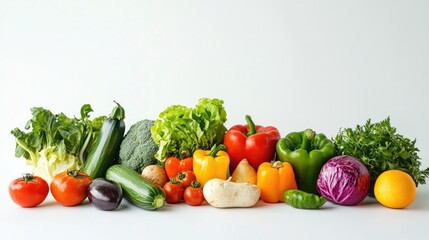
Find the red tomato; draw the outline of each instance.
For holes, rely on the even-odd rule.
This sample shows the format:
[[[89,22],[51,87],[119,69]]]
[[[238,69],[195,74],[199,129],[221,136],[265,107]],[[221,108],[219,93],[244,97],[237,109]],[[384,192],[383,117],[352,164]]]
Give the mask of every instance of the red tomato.
[[[178,181],[182,184],[184,189],[185,189],[190,186],[193,181],[196,181],[196,177],[193,171],[192,171],[186,170],[188,171],[182,171],[177,174],[176,179]]]
[[[87,195],[87,188],[92,180],[89,175],[83,172],[76,170],[59,173],[55,176],[50,185],[51,192],[56,201],[65,206],[73,206],[77,205],[81,203],[86,199]]]
[[[170,204],[178,203],[182,200],[183,194],[184,189],[181,183],[172,178],[172,181],[167,182],[163,187],[163,189],[166,195],[166,202]]]
[[[46,198],[49,192],[49,186],[47,182],[42,178],[29,173],[26,173],[21,177],[14,180],[9,184],[9,192],[10,196],[14,202],[18,205],[22,207],[34,207],[38,205],[43,202]]]
[[[184,201],[188,204],[192,206],[197,206],[201,205],[204,201],[205,199],[203,194],[203,190],[201,188],[199,183],[195,181],[193,181],[191,185],[185,189],[184,194]]]
[[[175,157],[170,157],[166,159],[165,164],[165,168],[168,178],[176,177],[177,174],[181,171],[185,171],[189,170],[192,171],[193,169],[193,158],[191,157],[186,158],[182,160],[179,159]]]

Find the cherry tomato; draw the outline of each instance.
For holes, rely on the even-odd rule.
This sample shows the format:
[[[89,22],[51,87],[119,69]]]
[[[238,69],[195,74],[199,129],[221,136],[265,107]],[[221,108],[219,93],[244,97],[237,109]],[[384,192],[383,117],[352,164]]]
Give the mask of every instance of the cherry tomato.
[[[90,176],[83,172],[77,170],[73,170],[60,173],[55,176],[50,185],[51,192],[56,201],[65,206],[73,206],[77,205],[81,203],[86,199],[87,195],[87,190],[88,186],[92,180]]]
[[[196,181],[196,177],[193,171],[187,170],[188,171],[183,171],[179,172],[175,178],[178,181],[182,184],[184,189],[185,189],[190,186],[193,181]]]
[[[182,160],[179,159],[175,157],[170,157],[166,159],[165,164],[165,168],[168,178],[176,177],[176,176],[180,171],[184,171],[188,170],[192,171],[193,169],[193,158],[191,157],[186,158]]]
[[[193,181],[191,185],[185,189],[184,194],[184,201],[189,205],[193,206],[197,206],[201,205],[204,201],[205,199],[203,193],[203,191],[199,182],[195,181]]]
[[[166,195],[166,202],[170,204],[173,204],[181,202],[183,195],[184,189],[181,183],[176,180],[173,178],[171,178],[171,181],[167,182],[163,187],[163,189]]]
[[[9,184],[9,192],[10,196],[14,202],[18,205],[22,207],[34,207],[42,203],[46,198],[49,192],[49,186],[47,182],[42,178],[29,173],[26,173],[21,177],[14,180]]]

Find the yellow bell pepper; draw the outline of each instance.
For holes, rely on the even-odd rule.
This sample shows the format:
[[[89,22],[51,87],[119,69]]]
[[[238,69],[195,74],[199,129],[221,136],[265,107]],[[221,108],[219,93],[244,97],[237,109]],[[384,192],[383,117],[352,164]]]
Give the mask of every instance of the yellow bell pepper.
[[[203,186],[209,180],[215,178],[226,180],[228,172],[230,160],[229,155],[225,152],[226,148],[223,144],[215,146],[210,150],[196,150],[193,154],[193,170],[196,176],[198,182]]]
[[[287,190],[293,189],[297,189],[297,186],[294,173],[293,168],[291,164],[287,162],[274,161],[272,162],[265,162],[261,164],[258,168],[257,175],[257,185],[261,192],[261,199],[265,202],[271,203],[284,202],[283,194]]]

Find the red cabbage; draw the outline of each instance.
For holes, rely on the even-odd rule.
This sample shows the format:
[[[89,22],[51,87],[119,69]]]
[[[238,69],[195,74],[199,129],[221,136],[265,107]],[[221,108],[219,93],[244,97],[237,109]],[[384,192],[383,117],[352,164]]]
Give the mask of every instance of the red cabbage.
[[[330,201],[342,205],[349,205],[347,206],[355,205],[363,201],[368,194],[370,183],[370,178],[368,169],[366,167],[358,158],[346,155],[337,156],[330,159],[325,163],[320,172],[317,182],[317,189],[319,193]]]

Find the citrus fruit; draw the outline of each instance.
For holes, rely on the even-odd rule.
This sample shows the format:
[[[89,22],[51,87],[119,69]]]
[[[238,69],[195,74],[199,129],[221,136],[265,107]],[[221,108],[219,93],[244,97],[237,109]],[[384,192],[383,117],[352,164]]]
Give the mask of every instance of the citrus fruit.
[[[376,180],[374,188],[374,195],[378,202],[387,207],[392,208],[398,209],[405,208],[413,202],[415,198],[416,194],[416,186],[413,180],[410,175],[400,170],[388,170],[379,175],[379,176]]]

